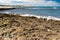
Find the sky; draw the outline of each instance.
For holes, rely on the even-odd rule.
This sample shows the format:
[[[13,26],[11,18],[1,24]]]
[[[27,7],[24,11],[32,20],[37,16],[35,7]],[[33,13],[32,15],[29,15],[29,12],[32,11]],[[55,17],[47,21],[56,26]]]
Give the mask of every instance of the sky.
[[[60,0],[0,0],[0,4],[7,5],[19,5],[32,6],[60,6]]]

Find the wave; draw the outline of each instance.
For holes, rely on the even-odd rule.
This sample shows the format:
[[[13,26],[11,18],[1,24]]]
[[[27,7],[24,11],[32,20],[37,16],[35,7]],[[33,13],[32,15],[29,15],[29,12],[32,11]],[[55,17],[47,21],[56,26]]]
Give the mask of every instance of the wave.
[[[46,18],[48,20],[52,19],[53,20],[60,20],[60,18],[55,17],[51,16],[41,16],[29,14],[20,14],[20,16],[29,16],[27,17],[31,16],[30,17],[42,18]],[[5,12],[3,13],[10,14],[14,14],[14,15],[18,14],[19,16],[19,13],[15,13],[9,12]]]
[[[28,14],[25,14],[20,16],[31,16],[32,17],[33,16],[39,18],[46,18],[48,20],[52,19],[53,20],[60,20],[60,18],[55,17],[51,16],[40,16]]]
[[[24,8],[27,9],[60,9],[56,7],[52,7],[54,8]]]
[[[42,8],[25,8],[28,9],[44,9]]]

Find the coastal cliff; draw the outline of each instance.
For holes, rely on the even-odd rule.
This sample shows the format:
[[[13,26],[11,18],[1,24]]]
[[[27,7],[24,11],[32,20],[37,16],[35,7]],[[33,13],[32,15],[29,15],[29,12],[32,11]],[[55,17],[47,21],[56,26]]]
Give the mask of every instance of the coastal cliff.
[[[53,19],[48,20],[45,18],[37,18],[32,16],[32,17],[23,16],[16,14],[17,15],[11,14],[4,14],[0,13],[0,40],[60,40],[60,21],[58,20],[51,20]]]

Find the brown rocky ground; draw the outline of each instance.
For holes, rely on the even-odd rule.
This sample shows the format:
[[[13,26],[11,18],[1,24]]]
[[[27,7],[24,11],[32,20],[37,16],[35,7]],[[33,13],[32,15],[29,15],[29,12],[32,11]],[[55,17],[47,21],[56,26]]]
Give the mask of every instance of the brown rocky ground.
[[[48,20],[47,22],[47,19],[39,18],[41,19],[39,19],[35,17],[25,17],[17,15],[9,14],[0,14],[0,40],[60,40],[60,21],[54,20]]]

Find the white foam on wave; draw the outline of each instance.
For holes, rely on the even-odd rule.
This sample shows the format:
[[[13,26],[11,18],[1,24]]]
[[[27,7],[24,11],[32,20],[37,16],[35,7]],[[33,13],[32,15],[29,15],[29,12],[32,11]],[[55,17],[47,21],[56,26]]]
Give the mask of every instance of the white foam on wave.
[[[16,15],[18,13],[7,12],[7,11],[3,13],[9,14],[13,14]]]
[[[55,17],[51,16],[40,16],[28,14],[25,14],[20,16],[33,16],[39,18],[47,18],[47,20],[51,19],[56,20],[60,20],[60,18]]]
[[[11,12],[5,12],[3,13],[9,14]]]
[[[60,18],[55,17],[51,16],[40,16],[28,14],[21,14],[21,16],[31,16],[32,17],[33,16],[39,18],[46,18],[48,20],[52,19],[55,20],[60,20]],[[6,12],[5,13],[9,14],[12,12]],[[16,15],[18,13],[12,13],[12,14]]]

